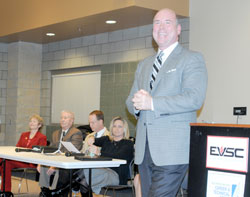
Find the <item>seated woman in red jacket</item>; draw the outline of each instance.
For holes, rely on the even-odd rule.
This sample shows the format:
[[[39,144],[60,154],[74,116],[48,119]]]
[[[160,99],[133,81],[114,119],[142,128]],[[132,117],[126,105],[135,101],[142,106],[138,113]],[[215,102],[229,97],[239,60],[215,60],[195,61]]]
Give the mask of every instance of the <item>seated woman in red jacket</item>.
[[[47,137],[43,134],[40,132],[43,126],[43,119],[38,115],[34,115],[30,117],[29,122],[29,127],[30,131],[24,132],[21,135],[19,140],[16,145],[17,147],[30,148],[35,145],[46,146],[47,144]],[[6,160],[5,177],[5,191],[11,191],[11,170],[14,168],[36,168],[36,165],[34,164],[22,162],[11,160]],[[3,179],[1,182],[1,189],[3,192]],[[2,175],[3,173],[3,167],[1,165],[0,169]],[[2,159],[0,159],[1,163]]]

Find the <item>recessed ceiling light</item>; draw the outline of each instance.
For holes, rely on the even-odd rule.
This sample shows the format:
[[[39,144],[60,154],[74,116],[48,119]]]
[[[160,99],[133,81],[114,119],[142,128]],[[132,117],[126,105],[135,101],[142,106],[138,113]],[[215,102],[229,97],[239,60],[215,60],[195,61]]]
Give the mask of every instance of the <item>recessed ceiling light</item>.
[[[114,20],[108,20],[107,19],[106,24],[115,24],[117,22]]]
[[[55,33],[46,33],[47,36],[55,36]]]

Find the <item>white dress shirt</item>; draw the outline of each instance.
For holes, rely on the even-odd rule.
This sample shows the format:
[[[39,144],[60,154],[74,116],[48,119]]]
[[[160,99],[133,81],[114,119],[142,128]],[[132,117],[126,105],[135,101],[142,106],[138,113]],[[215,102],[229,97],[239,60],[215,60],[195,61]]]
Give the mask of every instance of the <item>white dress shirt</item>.
[[[106,127],[104,127],[104,128],[96,133],[95,138],[99,138],[102,137],[106,129]]]

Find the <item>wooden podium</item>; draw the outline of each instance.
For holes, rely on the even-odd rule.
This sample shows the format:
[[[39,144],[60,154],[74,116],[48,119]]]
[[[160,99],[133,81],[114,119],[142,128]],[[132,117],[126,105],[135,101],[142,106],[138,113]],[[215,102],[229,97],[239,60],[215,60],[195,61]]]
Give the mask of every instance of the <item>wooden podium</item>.
[[[239,196],[250,197],[250,187],[249,160],[248,162],[249,154],[250,125],[219,124],[196,123],[192,123],[191,126],[190,151],[190,161],[188,185],[188,193],[190,197],[224,197],[228,196],[233,197]]]

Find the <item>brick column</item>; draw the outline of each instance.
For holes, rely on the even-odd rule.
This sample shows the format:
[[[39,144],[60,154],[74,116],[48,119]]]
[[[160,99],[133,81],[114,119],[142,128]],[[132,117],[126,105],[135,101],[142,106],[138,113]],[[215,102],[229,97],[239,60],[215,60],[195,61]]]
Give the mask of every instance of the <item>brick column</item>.
[[[41,73],[42,51],[42,45],[39,44],[20,42],[9,44],[8,49],[8,71],[7,90],[6,113],[6,122],[5,141],[5,145],[15,145],[20,136],[20,132],[21,133],[28,130],[28,120],[29,116],[35,113],[40,113],[40,89]]]

